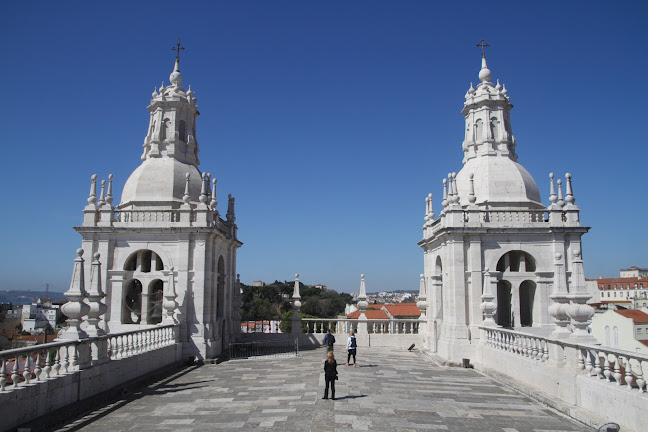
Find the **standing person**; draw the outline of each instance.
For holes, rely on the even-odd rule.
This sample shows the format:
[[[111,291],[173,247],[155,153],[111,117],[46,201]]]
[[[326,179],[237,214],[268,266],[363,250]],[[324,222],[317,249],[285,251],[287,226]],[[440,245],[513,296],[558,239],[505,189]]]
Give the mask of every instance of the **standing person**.
[[[349,337],[347,341],[347,347],[348,355],[347,359],[346,366],[349,366],[349,361],[350,363],[351,356],[353,356],[353,367],[356,367],[356,354],[357,344],[355,335],[353,331],[349,331]]]
[[[324,362],[325,382],[326,383],[324,396],[323,399],[328,399],[329,384],[331,388],[331,399],[335,401],[335,380],[337,380],[337,363],[335,359],[333,351],[328,351],[327,358]]]
[[[324,345],[327,346],[327,351],[333,351],[333,347],[335,342],[335,338],[330,329],[328,329],[326,334],[324,338]]]

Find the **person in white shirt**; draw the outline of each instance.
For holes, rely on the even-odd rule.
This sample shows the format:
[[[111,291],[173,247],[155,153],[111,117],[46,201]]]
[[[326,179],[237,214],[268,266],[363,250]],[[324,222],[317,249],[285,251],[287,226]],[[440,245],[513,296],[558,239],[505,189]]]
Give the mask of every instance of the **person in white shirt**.
[[[347,366],[351,365],[349,363],[352,355],[353,357],[353,367],[356,367],[356,355],[357,343],[355,335],[353,331],[349,331],[349,337],[347,341],[347,351],[348,353],[346,365]]]

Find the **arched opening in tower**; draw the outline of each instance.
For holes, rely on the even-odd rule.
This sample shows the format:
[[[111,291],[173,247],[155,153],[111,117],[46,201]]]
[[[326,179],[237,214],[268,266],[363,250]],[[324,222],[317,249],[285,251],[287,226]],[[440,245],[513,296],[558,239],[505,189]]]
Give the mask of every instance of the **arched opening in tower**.
[[[133,279],[126,282],[125,286],[122,313],[122,324],[139,324],[141,320],[142,306],[142,285],[140,281],[136,279]]]
[[[499,281],[497,285],[497,310],[495,316],[495,320],[497,324],[508,329],[512,327],[512,315],[511,300],[512,302],[511,284],[507,281]]]
[[[163,281],[158,279],[152,281],[149,285],[149,290],[147,306],[147,324],[159,324],[162,320],[163,289]]]
[[[519,290],[520,304],[520,325],[523,327],[531,327],[533,324],[533,312],[535,296],[536,286],[535,282],[527,280],[521,283]]]

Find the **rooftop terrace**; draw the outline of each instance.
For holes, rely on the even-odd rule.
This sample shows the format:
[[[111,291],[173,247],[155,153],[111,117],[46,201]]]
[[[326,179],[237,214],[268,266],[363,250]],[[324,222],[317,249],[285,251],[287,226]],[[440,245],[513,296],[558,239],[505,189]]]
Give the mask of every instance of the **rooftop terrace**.
[[[56,431],[135,430],[143,431],[263,430],[302,431],[421,431],[425,430],[523,432],[528,431],[586,431],[591,429],[471,369],[452,368],[436,365],[417,352],[371,347],[360,347],[357,368],[343,366],[347,355],[338,349],[339,377],[335,401],[322,399],[324,391],[323,360],[326,352],[322,348],[300,352],[299,357],[261,358],[231,361],[219,364],[187,367],[181,371],[149,385],[133,389],[126,395],[85,415],[48,430]]]

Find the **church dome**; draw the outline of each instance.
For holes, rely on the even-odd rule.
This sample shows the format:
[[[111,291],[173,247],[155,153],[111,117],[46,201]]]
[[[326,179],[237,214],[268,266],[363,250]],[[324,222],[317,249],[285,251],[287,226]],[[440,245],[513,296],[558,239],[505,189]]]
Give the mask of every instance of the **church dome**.
[[[523,166],[507,157],[494,156],[469,159],[456,177],[458,193],[461,199],[461,205],[469,205],[468,198],[471,192],[471,185],[470,174],[473,174],[474,189],[477,205],[487,204],[493,207],[538,208],[544,208],[536,182],[528,171]]]
[[[202,184],[201,174],[196,166],[181,162],[174,158],[163,157],[161,158],[150,158],[144,161],[130,176],[124,186],[121,198],[120,208],[133,204],[137,205],[154,206],[163,204],[169,205],[172,201],[182,205],[186,184],[186,174],[190,173],[189,188],[189,194],[193,203],[197,202],[201,192]]]

